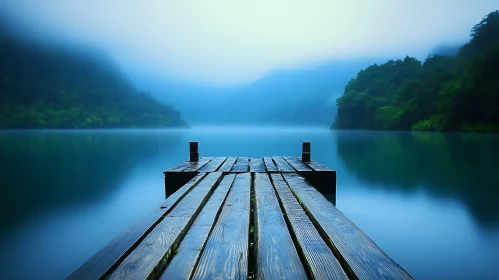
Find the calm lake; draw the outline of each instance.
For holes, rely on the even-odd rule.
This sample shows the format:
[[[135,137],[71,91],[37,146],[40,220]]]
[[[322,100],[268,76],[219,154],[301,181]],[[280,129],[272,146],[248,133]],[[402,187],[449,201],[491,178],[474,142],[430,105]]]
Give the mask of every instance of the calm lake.
[[[164,197],[163,171],[188,159],[188,141],[199,141],[200,156],[258,156],[301,155],[301,141],[312,141],[312,158],[336,170],[338,179],[337,207],[351,219],[387,253],[416,279],[496,279],[499,265],[499,135],[394,132],[332,131],[327,129],[273,128],[195,128],[187,130],[113,130],[89,131],[0,131],[0,279],[61,279],[66,277],[115,236],[160,204]]]

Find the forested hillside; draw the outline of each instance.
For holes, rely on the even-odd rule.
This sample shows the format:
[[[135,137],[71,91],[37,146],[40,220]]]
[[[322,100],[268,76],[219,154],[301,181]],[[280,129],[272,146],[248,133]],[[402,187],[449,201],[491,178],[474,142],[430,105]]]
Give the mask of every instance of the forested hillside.
[[[460,48],[456,56],[430,56],[423,62],[410,57],[400,60],[391,60],[381,65],[374,64],[361,71],[346,86],[343,94],[337,101],[338,113],[333,128],[344,129],[429,130],[455,130],[485,132],[499,132],[499,11],[493,11],[471,29],[471,40]]]
[[[62,47],[55,47],[50,43],[38,44],[18,39],[0,30],[0,128],[104,128],[127,127],[158,127],[185,126],[178,112],[170,106],[164,105],[146,93],[137,92],[113,61],[99,52]]]

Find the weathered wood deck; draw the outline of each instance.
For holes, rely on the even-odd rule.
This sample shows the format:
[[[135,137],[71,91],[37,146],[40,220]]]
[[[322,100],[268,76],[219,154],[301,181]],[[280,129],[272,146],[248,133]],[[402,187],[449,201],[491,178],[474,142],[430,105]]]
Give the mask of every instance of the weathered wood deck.
[[[314,182],[336,191],[336,172],[310,159],[310,155],[306,155],[308,162],[294,157],[235,158],[225,157],[199,158],[196,145],[194,155],[191,144],[191,161],[185,162],[164,172],[166,188],[178,188],[152,213],[114,239],[71,275],[69,279],[264,279],[412,279],[409,275],[387,255],[366,235],[316,189]]]
[[[263,172],[268,173],[295,173],[299,174],[311,182],[317,189],[323,193],[329,193],[334,200],[336,192],[336,171],[330,169],[326,166],[314,161],[304,162],[298,157],[265,157],[257,158],[235,157],[204,157],[195,162],[185,162],[174,167],[164,172],[165,178],[165,193],[167,196],[200,173],[218,172],[231,173],[237,173],[254,172],[259,173]]]

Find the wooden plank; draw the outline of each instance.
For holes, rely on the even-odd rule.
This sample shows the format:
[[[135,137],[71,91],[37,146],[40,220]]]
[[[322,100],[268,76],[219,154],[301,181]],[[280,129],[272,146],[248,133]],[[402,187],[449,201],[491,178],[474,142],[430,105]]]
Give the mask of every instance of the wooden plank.
[[[68,279],[98,279],[105,276],[110,273],[112,268],[118,264],[118,262],[125,258],[128,253],[160,222],[164,215],[170,212],[193,188],[199,184],[206,174],[199,174],[167,198],[157,210],[145,217],[139,222],[126,230],[116,237],[109,243],[88,260],[85,264],[68,277]]]
[[[281,211],[277,197],[267,173],[255,173],[255,188],[256,208],[255,224],[257,253],[256,276],[257,279],[307,279],[307,275],[294,244]]]
[[[210,173],[191,191],[178,204],[144,239],[118,266],[109,277],[109,279],[118,279],[129,278],[137,279],[156,278],[160,275],[172,253],[180,242],[190,226],[208,199],[213,189],[222,177],[222,173],[218,172],[214,173]]]
[[[247,279],[248,275],[248,242],[249,226],[250,204],[250,188],[251,180],[250,173],[237,174],[231,190],[224,205],[221,213],[212,231],[199,261],[192,279]]]
[[[184,169],[190,166],[190,162],[188,161],[184,161],[186,162],[183,162],[165,171],[166,172],[180,172]]]
[[[265,163],[264,163],[262,158],[250,158],[249,167],[250,168],[250,172],[264,172],[266,171],[265,167]]]
[[[198,170],[213,159],[213,157],[203,157],[198,160],[200,161],[194,162],[190,162],[190,165],[181,171],[182,172],[195,172]]]
[[[223,164],[218,170],[220,172],[229,172],[233,166],[237,158],[231,157],[230,157],[226,159],[226,160]]]
[[[353,273],[360,279],[413,279],[387,255],[359,228],[352,222],[303,178],[297,174],[285,173],[283,176],[304,209],[309,213],[309,217],[316,226],[323,237],[324,235],[328,245],[336,251],[335,256],[341,255],[340,261],[347,270],[347,274]]]
[[[205,165],[196,171],[199,172],[214,172],[218,170],[218,169],[224,162],[227,158],[225,157],[217,157],[213,159]]]
[[[272,157],[272,158],[280,172],[295,172],[295,170],[281,157]]]
[[[228,174],[223,179],[214,192],[180,244],[175,255],[160,278],[165,280],[174,279],[190,279],[194,271],[194,269],[204,247],[207,239],[215,221],[221,211],[222,205],[235,178],[235,174]]]
[[[301,157],[296,158],[304,164],[311,168],[312,170],[317,171],[335,171],[318,162],[312,160],[309,162],[302,162]]]
[[[294,168],[294,170],[298,171],[299,172],[310,172],[313,170],[297,158],[295,157],[283,157],[286,162]]]
[[[339,262],[312,223],[289,188],[288,184],[284,180],[281,174],[272,174],[271,177],[275,188],[277,192],[285,213],[300,249],[304,257],[307,266],[314,279],[349,279],[341,266]]]
[[[249,159],[245,157],[238,157],[234,165],[231,169],[230,172],[248,172],[249,170]]]
[[[277,172],[279,171],[272,160],[272,158],[270,157],[265,157],[263,158],[267,172]]]

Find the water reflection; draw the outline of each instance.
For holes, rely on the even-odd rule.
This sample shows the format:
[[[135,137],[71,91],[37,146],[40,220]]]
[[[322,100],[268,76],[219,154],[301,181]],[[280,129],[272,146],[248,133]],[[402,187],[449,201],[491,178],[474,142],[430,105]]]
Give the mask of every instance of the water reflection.
[[[39,132],[13,131],[0,133],[0,172],[2,179],[2,185],[0,199],[0,210],[1,228],[11,227],[24,221],[32,216],[51,209],[57,209],[64,205],[73,205],[95,203],[106,196],[121,184],[127,173],[141,163],[159,155],[166,155],[178,146],[182,135],[177,133],[170,134],[166,137],[162,133],[142,131],[138,134],[131,131],[51,131]]]
[[[344,164],[347,170],[356,175],[359,179],[374,187],[391,188],[398,191],[407,192],[414,192],[422,188],[431,195],[447,198],[451,197],[456,198],[463,202],[478,223],[485,228],[499,223],[499,190],[497,180],[497,166],[499,166],[499,135],[486,135],[451,133],[417,133],[350,131],[335,134],[337,142],[337,156]]]
[[[416,279],[490,279],[495,275],[492,269],[498,267],[498,231],[490,225],[498,223],[497,184],[493,175],[499,165],[498,149],[499,136],[451,134],[330,131],[326,129],[232,128],[208,128],[177,131],[154,130],[124,131],[72,131],[0,132],[0,175],[2,179],[0,190],[0,279],[64,279],[116,235],[147,214],[164,199],[162,171],[188,159],[188,141],[200,141],[200,156],[252,156],[301,155],[301,141],[312,141],[312,158],[338,171],[338,207]]]

